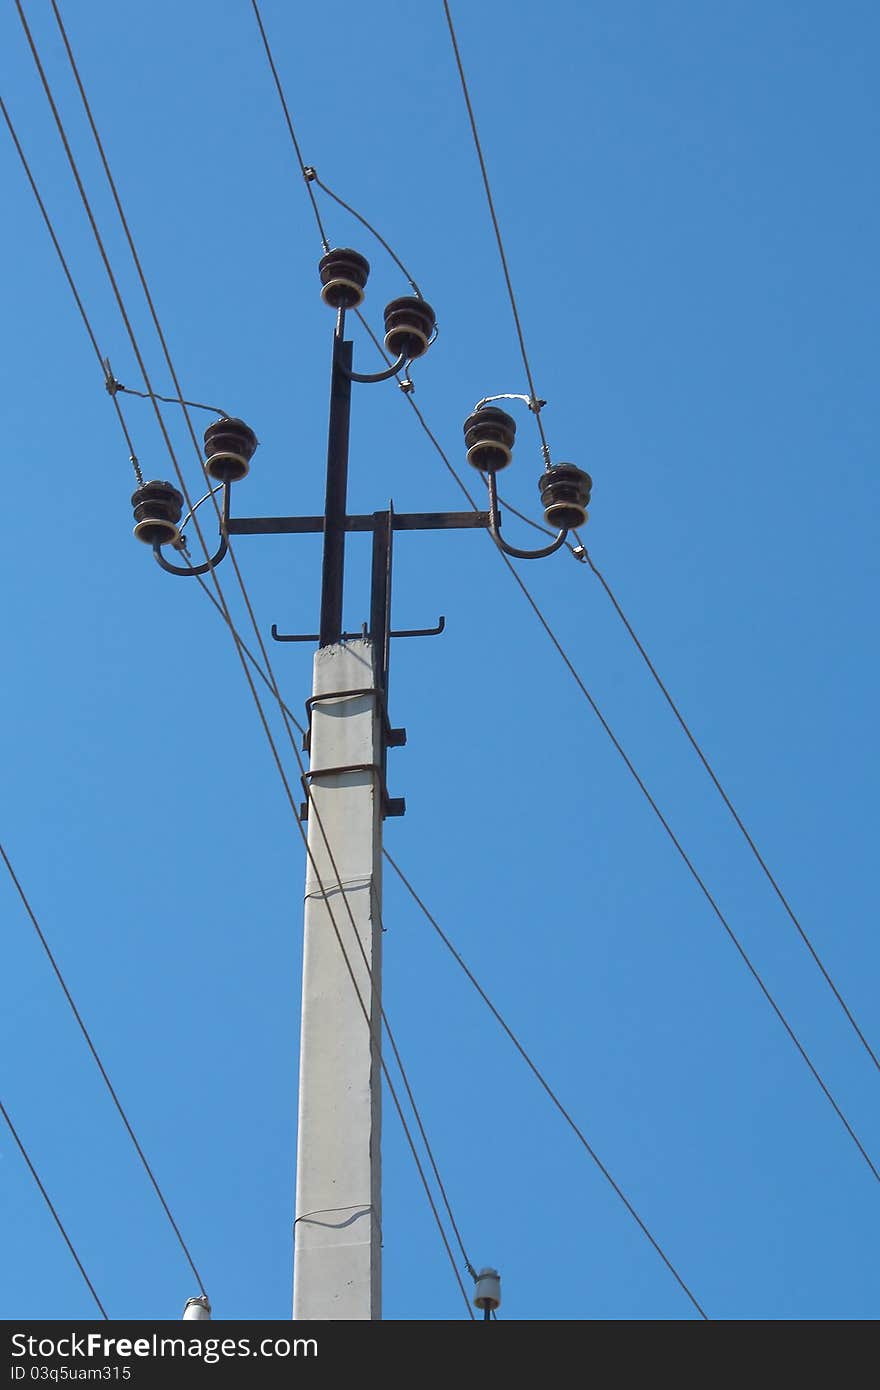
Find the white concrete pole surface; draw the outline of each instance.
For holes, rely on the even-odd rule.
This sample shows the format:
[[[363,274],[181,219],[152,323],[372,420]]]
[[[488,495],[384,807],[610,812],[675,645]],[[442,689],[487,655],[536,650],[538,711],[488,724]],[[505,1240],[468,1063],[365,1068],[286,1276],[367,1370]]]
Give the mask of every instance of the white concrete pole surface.
[[[315,654],[310,750],[312,799],[308,822],[309,859],[306,880],[295,1224],[293,1317],[297,1320],[365,1320],[381,1318],[381,1074],[380,1063],[381,955],[382,791],[379,773],[370,770],[322,775],[322,769],[382,764],[383,731],[369,639],[360,639],[321,648]],[[360,951],[318,821],[319,814],[363,945]],[[329,902],[372,1026],[366,1022],[328,912]],[[326,903],[319,890],[318,874],[328,895]],[[359,696],[338,692],[368,690]]]

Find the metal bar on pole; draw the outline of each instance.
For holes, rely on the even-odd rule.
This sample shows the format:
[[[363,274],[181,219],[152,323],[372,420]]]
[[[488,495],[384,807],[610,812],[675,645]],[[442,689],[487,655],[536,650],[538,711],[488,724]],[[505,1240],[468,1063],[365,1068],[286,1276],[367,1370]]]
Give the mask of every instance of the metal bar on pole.
[[[334,336],[331,380],[325,508],[320,627],[319,641],[322,647],[338,641],[343,630],[343,595],[351,389],[350,373],[353,359],[352,342]]]

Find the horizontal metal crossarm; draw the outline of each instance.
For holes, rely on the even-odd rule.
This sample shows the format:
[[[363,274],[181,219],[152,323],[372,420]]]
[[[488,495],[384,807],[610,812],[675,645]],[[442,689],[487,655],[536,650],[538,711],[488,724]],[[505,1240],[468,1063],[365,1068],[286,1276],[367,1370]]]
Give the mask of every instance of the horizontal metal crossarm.
[[[304,516],[300,517],[229,517],[226,528],[229,535],[250,535],[324,533],[324,516]],[[489,512],[463,512],[413,513],[392,513],[392,528],[396,531],[463,529],[489,529]],[[344,528],[346,532],[374,532],[376,523],[374,514],[358,514],[345,517]]]

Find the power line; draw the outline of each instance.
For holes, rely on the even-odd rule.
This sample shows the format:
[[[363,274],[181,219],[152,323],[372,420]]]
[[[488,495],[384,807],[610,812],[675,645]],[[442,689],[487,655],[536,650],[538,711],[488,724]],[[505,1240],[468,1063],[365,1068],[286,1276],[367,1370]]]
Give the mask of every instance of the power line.
[[[672,843],[767,1000],[877,1181],[880,1182],[880,1173],[870,1157],[753,963],[697,870],[599,708],[524,581],[507,556],[498,552],[569,671]],[[405,394],[406,399],[438,454],[473,508],[477,510],[475,501],[410,395]],[[365,323],[368,332],[387,361],[387,356],[373,333]]]
[[[880,1061],[862,1031],[746,827],[628,620],[604,576],[594,564],[579,535],[575,532],[580,549],[590,568],[599,580],[645,663],[750,848],[753,854],[865,1050],[876,1068],[880,1071]],[[485,190],[515,321],[522,355],[533,399],[535,393],[514,293],[490,186],[485,162],[448,0],[442,2],[452,42]],[[542,530],[546,529],[509,507],[517,516]]]
[[[260,12],[257,0],[251,0],[253,10],[279,98],[299,166],[304,179],[318,228],[324,253],[328,252],[330,248],[316,199],[306,172],[307,167],[304,162],[292,121],[283,89]]]
[[[721,925],[829,1102],[876,1180],[880,1183],[880,1172],[871,1159],[774,997],[670,825],[608,723],[533,596],[507,557],[502,557],[535,614],[612,743]]]
[[[493,1002],[390,853],[384,848],[383,854],[427,920],[463,971],[524,1060],[588,1154],[664,1263],[701,1317],[709,1321],[708,1315],[601,1159],[519,1039]]]
[[[0,96],[0,108],[37,204],[51,239],[83,323],[103,374],[105,374],[104,361],[93,329],[69,266],[64,254],[6,105]],[[113,403],[129,452],[130,459],[139,487],[144,481],[138,459],[120,405],[113,395]]]
[[[304,171],[304,175],[309,182],[313,182],[340,206],[364,226],[383,247],[402,272],[418,298],[423,298],[421,291],[418,284],[401,259],[387,241],[369,221],[351,205],[344,200],[326,184],[322,181],[313,167],[309,166]]]
[[[145,399],[153,399],[166,403],[176,405],[183,405],[190,408],[203,410],[221,417],[228,417],[229,413],[219,407],[204,403],[187,400],[181,402],[179,398],[160,394],[143,392],[124,385],[108,374],[107,388],[111,395],[121,392]]]
[[[880,1071],[880,1062],[819,955],[813,943],[787,899],[726,791],[628,619],[604,575],[594,563],[579,535],[575,532],[582,552],[592,572],[596,576],[653,678],[746,841],[752,853],[801,938],[859,1040],[876,1068]]]
[[[52,1202],[20,1137],[5,1106],[0,1100],[0,1111],[56,1224],[103,1318],[109,1320],[108,1315]]]
[[[704,752],[630,622],[604,574],[595,564],[579,533],[575,531],[577,548],[566,542],[567,548],[574,557],[585,562],[598,580],[662,694],[676,718],[746,841],[760,867],[783,906],[855,1033],[874,1065],[880,1071],[880,1062],[805,930],[761,853]],[[507,510],[532,527],[549,535],[555,534],[544,526],[525,515],[499,496],[499,502]]]
[[[110,1096],[131,1140],[136,1152],[157,1196],[202,1294],[206,1293],[203,1281],[192,1256],[125,1111],[52,951],[3,845],[0,842],[0,855],[28,915],[45,953],[101,1075]]]
[[[448,1],[443,0],[443,5],[470,125],[492,223],[498,248],[505,282],[513,314],[521,354],[530,392],[530,408],[534,414],[540,437],[542,453],[546,467],[550,467],[550,452],[541,417],[541,405],[536,390],[527,352],[521,321],[490,185],[487,168],[459,48],[457,37]]]

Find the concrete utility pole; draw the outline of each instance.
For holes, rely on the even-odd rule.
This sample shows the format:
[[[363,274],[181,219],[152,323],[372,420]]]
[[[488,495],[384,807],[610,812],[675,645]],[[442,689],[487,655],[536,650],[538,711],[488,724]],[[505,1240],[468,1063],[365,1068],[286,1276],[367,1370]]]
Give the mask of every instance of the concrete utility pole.
[[[392,728],[387,711],[391,638],[438,635],[444,628],[391,631],[392,544],[396,533],[440,529],[487,529],[498,547],[513,557],[539,558],[561,548],[569,529],[584,522],[591,479],[572,464],[546,465],[539,483],[547,524],[561,529],[549,545],[527,552],[503,541],[495,474],[510,462],[516,427],[512,417],[490,403],[499,399],[520,399],[536,411],[542,403],[520,396],[485,397],[464,423],[468,462],[488,477],[490,510],[484,511],[397,514],[393,508],[360,516],[347,513],[348,450],[352,384],[388,381],[427,351],[436,325],[432,307],[418,294],[392,300],[385,308],[385,346],[396,361],[380,373],[364,374],[353,371],[353,344],[345,338],[345,315],[361,304],[370,264],[353,249],[328,251],[319,264],[323,300],[337,312],[332,355],[325,508],[321,516],[232,517],[231,488],[246,477],[258,440],[243,420],[223,416],[205,430],[206,474],[223,486],[220,537],[216,553],[200,565],[177,566],[163,558],[163,546],[184,547],[180,531],[183,497],[170,483],[153,479],[134,493],[135,536],[152,547],[156,562],[169,573],[186,577],[207,573],[224,559],[230,536],[324,533],[320,627],[318,634],[272,635],[279,642],[317,642],[306,745],[312,758],[302,818],[308,821],[296,1197],[293,1317],[298,1320],[365,1320],[381,1318],[381,912],[383,820],[404,814],[405,801],[387,794],[387,749],[405,744],[405,730]],[[369,623],[358,633],[343,632],[345,535],[364,531],[372,536],[372,573]],[[479,1304],[490,1316],[499,1298],[494,1271],[483,1271]],[[190,1300],[184,1318],[205,1319],[211,1315],[207,1300]]]
[[[322,646],[315,655],[312,703],[309,844],[311,855],[306,879],[294,1264],[294,1319],[375,1320],[381,1317],[381,1071],[380,1067],[382,820],[381,772],[383,733],[370,639]],[[326,890],[370,1024],[368,1028],[317,880]],[[364,953],[359,949],[338,888],[337,869],[350,905]],[[326,774],[322,768],[360,767],[366,770]],[[327,844],[332,847],[336,870],[331,863]]]

